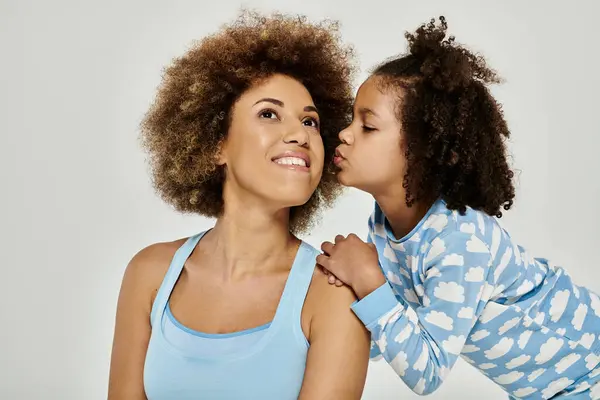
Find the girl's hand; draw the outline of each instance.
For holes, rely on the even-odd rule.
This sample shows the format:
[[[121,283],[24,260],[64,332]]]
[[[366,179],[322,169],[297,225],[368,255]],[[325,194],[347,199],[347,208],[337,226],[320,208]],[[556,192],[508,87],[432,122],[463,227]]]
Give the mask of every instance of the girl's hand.
[[[329,283],[340,285],[343,283],[351,287],[357,296],[361,299],[379,287],[387,281],[379,266],[377,250],[373,244],[363,242],[359,237],[354,234],[350,234],[347,238],[341,235],[336,236],[334,243],[328,242],[324,242],[321,247],[324,254],[317,256],[317,262],[325,271],[333,276],[329,276]]]

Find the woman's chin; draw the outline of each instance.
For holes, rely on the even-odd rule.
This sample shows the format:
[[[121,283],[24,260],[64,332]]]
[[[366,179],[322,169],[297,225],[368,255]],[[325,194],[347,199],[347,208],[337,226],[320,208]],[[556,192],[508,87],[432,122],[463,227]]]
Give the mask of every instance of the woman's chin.
[[[310,199],[314,191],[310,193],[287,193],[273,200],[279,207],[284,208],[289,208],[302,206],[306,204]]]

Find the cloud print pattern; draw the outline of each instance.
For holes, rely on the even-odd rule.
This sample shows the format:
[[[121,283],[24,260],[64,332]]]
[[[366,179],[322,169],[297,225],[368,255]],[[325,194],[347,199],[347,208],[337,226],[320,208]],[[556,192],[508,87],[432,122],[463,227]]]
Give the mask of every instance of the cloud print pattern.
[[[523,248],[515,244],[494,218],[469,208],[465,215],[449,210],[443,201],[438,200],[416,228],[403,239],[396,240],[378,204],[369,220],[369,241],[376,245],[381,266],[388,282],[352,306],[353,310],[372,333],[372,358],[381,355],[412,390],[419,394],[429,394],[437,389],[460,356],[504,389],[512,398],[545,399],[569,394],[588,399],[600,399],[600,297],[588,290],[574,284],[566,271],[544,259],[531,257]]]

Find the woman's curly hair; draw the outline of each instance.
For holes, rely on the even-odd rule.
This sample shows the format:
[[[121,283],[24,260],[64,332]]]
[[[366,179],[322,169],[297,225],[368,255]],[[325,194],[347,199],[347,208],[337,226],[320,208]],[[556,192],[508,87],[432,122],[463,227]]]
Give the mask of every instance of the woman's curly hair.
[[[224,210],[222,191],[225,177],[224,168],[217,166],[215,156],[228,131],[233,103],[251,86],[274,74],[284,74],[298,80],[308,89],[320,114],[321,133],[325,148],[325,165],[321,181],[316,191],[305,205],[291,208],[290,229],[294,233],[307,231],[320,207],[330,205],[342,189],[336,179],[333,161],[338,132],[347,126],[352,105],[353,49],[341,43],[338,23],[327,20],[314,25],[304,18],[277,14],[266,16],[245,10],[235,22],[225,26],[218,32],[194,44],[189,51],[166,68],[157,97],[141,124],[142,142],[149,155],[155,188],[162,198],[181,212],[197,213],[209,217],[218,217]]]
[[[515,194],[512,180],[513,174],[507,162],[505,143],[510,134],[499,103],[490,94],[485,84],[499,83],[500,79],[494,71],[487,67],[484,59],[456,43],[453,36],[446,38],[447,24],[445,18],[440,16],[440,26],[434,19],[418,28],[415,33],[405,33],[409,44],[409,53],[386,61],[374,69],[373,76],[382,77],[384,88],[403,88],[398,93],[398,114],[403,126],[407,170],[403,183],[406,193],[406,202],[409,207],[416,202],[431,202],[438,198],[444,199],[449,208],[464,213],[467,207],[483,211],[490,215],[502,217],[501,209],[510,210]]]

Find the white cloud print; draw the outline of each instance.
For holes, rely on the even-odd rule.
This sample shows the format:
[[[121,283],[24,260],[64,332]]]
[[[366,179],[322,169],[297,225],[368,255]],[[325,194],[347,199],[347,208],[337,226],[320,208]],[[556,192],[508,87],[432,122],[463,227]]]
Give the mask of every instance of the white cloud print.
[[[418,271],[419,261],[419,257],[417,256],[412,256],[408,255],[406,258],[406,265],[412,270],[410,271],[416,272]]]
[[[389,282],[398,285],[402,285],[402,282],[399,276],[395,274],[391,271],[388,271],[387,274],[387,278]]]
[[[531,356],[527,355],[521,355],[515,358],[514,358],[507,363],[506,364],[506,368],[509,369],[513,369],[523,365],[528,362],[531,358]]]
[[[569,386],[575,382],[566,377],[563,377],[550,383],[546,389],[542,390],[542,396],[546,399],[550,398],[561,391]]]
[[[425,291],[423,285],[419,284],[414,287],[417,296],[422,297],[424,296]]]
[[[442,300],[455,303],[463,303],[465,300],[464,293],[465,289],[460,285],[455,282],[440,282],[434,290],[434,296]]]
[[[430,323],[443,329],[449,331],[453,331],[453,324],[454,320],[443,312],[434,311],[430,311],[425,317],[425,321]]]
[[[411,242],[415,242],[417,243],[421,241],[421,238],[419,233],[415,233],[415,234],[411,236],[411,237],[407,240]]]
[[[539,365],[547,362],[555,356],[564,344],[564,340],[553,337],[550,337],[540,348],[540,352],[535,358],[535,362]]]
[[[480,282],[484,280],[484,268],[480,267],[473,267],[468,270],[468,271],[465,276],[465,281],[470,282]]]
[[[460,227],[460,231],[464,233],[473,234],[475,233],[476,228],[474,223],[462,223]]]
[[[575,330],[580,331],[581,331],[585,319],[588,311],[588,309],[587,305],[583,304],[579,304],[579,305],[574,314],[573,318],[571,322]]]
[[[467,251],[473,253],[485,253],[489,252],[488,248],[487,247],[484,242],[483,242],[475,236],[472,236],[470,240],[468,241],[467,242]]]
[[[477,219],[478,225],[482,235],[485,235],[485,221],[484,221],[482,213],[477,213]]]
[[[537,389],[532,387],[528,387],[524,388],[521,388],[513,392],[514,396],[515,396],[518,398],[520,398],[525,397],[534,393],[538,390]]]
[[[491,302],[487,304],[479,318],[480,321],[484,324],[486,324],[494,319],[506,311],[508,307],[495,303]]]
[[[430,249],[425,259],[424,258],[424,263],[427,264],[436,258],[442,255],[446,250],[445,244],[444,240],[443,240],[439,238],[436,238],[432,241]]]
[[[429,360],[429,353],[427,345],[423,342],[422,351],[419,357],[413,366],[414,370],[423,372],[426,368]]]
[[[489,350],[485,350],[485,355],[488,360],[492,360],[497,359],[507,354],[510,350],[514,344],[514,340],[510,338],[504,338],[500,339],[500,342],[495,345]]]
[[[397,257],[394,251],[390,246],[389,243],[386,243],[383,254],[385,258],[395,263],[399,262],[398,261]]]
[[[526,280],[517,288],[516,293],[517,296],[521,296],[525,294],[530,292],[534,287],[534,285],[531,281],[527,280]]]
[[[423,229],[433,229],[439,233],[447,226],[448,220],[447,216],[444,214],[434,214],[427,218],[423,225]]]
[[[407,339],[408,339],[413,332],[413,329],[411,324],[407,324],[400,332],[396,337],[394,340],[398,343],[402,343]]]
[[[387,234],[384,226],[380,223],[375,223],[374,226],[374,231],[376,235],[380,237],[385,238],[387,237]]]
[[[404,292],[404,299],[408,301],[409,302],[415,303],[419,303],[418,299],[414,291],[410,289],[405,289]]]
[[[588,350],[590,350],[595,340],[595,335],[592,333],[587,333],[583,335],[579,341],[579,345],[580,344]],[[599,338],[600,340],[600,335]]]
[[[543,367],[532,372],[527,378],[529,382],[533,382],[534,381],[538,378],[544,373],[547,371]]]
[[[518,345],[521,350],[523,350],[529,341],[531,337],[533,332],[529,330],[525,330],[527,331],[522,332],[520,336],[518,341]]]
[[[398,242],[393,242],[389,245],[395,250],[401,252],[405,252],[406,250],[406,249],[403,242],[397,243]]]
[[[425,390],[426,381],[425,378],[421,378],[417,383],[413,389],[413,391],[417,394],[422,395]]]
[[[461,255],[452,253],[444,257],[442,264],[444,266],[464,266],[464,257]]]
[[[464,345],[461,352],[463,353],[461,354],[467,354],[477,352],[481,349],[475,345]]]
[[[585,358],[586,366],[587,370],[591,370],[597,366],[598,366],[598,363],[600,363],[600,355],[590,354]]]
[[[472,319],[474,316],[474,312],[473,308],[469,307],[462,307],[459,312],[458,314],[458,318],[465,319]]]
[[[426,273],[426,279],[428,279],[436,277],[441,277],[442,275],[438,268],[434,267],[432,267],[428,269]]]
[[[486,330],[481,330],[474,332],[470,337],[470,338],[472,342],[476,342],[481,340],[489,336],[490,334],[490,332]]]
[[[570,295],[570,290],[563,290],[557,292],[554,296],[551,301],[551,307],[549,312],[549,316],[551,317],[552,322],[558,322],[563,314],[567,306]]]
[[[558,374],[562,374],[563,373],[580,359],[581,359],[581,355],[580,354],[572,353],[562,358],[556,365],[555,369]]]
[[[376,341],[381,353],[385,353],[385,352],[387,348],[387,336],[385,332],[381,334],[380,338]]]
[[[501,385],[508,385],[514,383],[520,379],[524,376],[524,372],[513,371],[512,372],[498,376],[499,377],[494,378],[495,381]]]
[[[448,339],[442,342],[442,346],[447,352],[451,354],[458,355],[461,353],[463,346],[466,341],[465,336],[459,336],[451,335]]]
[[[404,352],[400,351],[397,355],[390,363],[390,365],[395,372],[402,378],[405,374],[406,370],[408,369],[409,365],[407,361],[407,354]]]
[[[501,328],[500,326],[498,333],[499,335],[503,335],[508,331],[518,325],[522,318],[523,317],[516,317],[512,319],[505,322]]]

